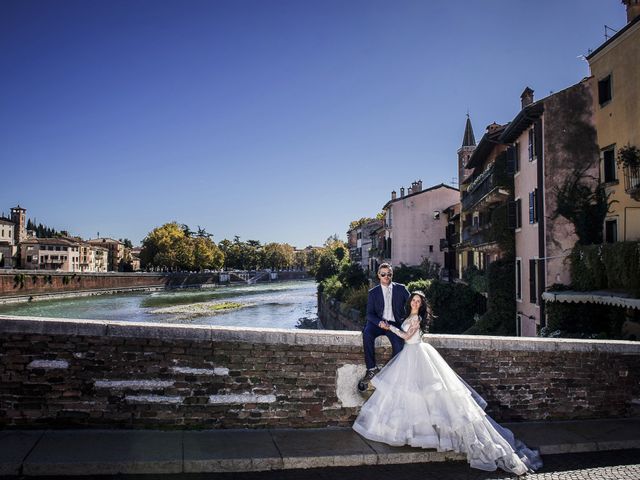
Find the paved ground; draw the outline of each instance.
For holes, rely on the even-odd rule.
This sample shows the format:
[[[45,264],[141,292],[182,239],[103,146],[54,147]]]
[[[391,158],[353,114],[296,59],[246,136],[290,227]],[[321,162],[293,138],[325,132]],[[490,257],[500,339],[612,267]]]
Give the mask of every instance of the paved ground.
[[[446,480],[453,479],[486,480],[515,478],[505,473],[489,473],[470,469],[462,455],[406,447],[396,448],[365,440],[350,429],[317,429],[313,430],[223,430],[199,431],[81,430],[32,431],[0,431],[0,476],[18,478],[83,478],[160,479],[261,480],[394,479]],[[545,422],[506,424],[522,440],[541,451],[546,466],[539,472],[526,477],[533,480],[561,479],[640,480],[640,418],[561,422]]]
[[[452,462],[419,464],[303,469],[263,472],[192,474],[160,475],[77,476],[72,478],[79,480],[98,480],[108,478],[124,480],[309,480],[493,480],[513,479],[518,477],[500,472],[486,472],[470,469],[465,462]],[[528,480],[640,480],[640,449],[589,453],[550,455],[545,456],[545,466],[541,471],[520,478]],[[20,476],[13,479],[59,480],[70,477],[64,476],[50,476],[28,477]]]

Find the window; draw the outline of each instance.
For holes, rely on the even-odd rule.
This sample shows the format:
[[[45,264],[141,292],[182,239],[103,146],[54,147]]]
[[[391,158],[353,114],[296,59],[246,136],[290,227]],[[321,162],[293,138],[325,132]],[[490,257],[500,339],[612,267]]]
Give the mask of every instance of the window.
[[[432,253],[433,253],[433,245],[429,245],[429,252]]]
[[[539,216],[538,207],[538,191],[537,187],[534,191],[529,193],[529,224],[533,224],[538,222],[538,214]]]
[[[522,280],[521,263],[521,259],[517,258],[519,259],[516,259],[515,267],[516,273],[516,297],[517,301],[522,299]]]
[[[507,159],[507,174],[513,174],[518,173],[520,169],[519,160],[519,142],[509,146],[506,151]]]
[[[609,75],[598,81],[598,91],[599,103],[602,108],[604,106],[612,100],[612,82],[611,75]]]
[[[614,145],[603,150],[602,153],[603,170],[604,180],[605,183],[612,182],[617,180],[616,175],[616,168],[615,149]]]
[[[617,242],[617,219],[611,219],[605,221],[605,243],[613,243]]]
[[[508,228],[517,229],[521,228],[522,224],[521,199],[517,198],[515,201],[507,203]]]
[[[514,146],[514,162],[515,160],[514,171],[519,173],[520,169],[520,143],[516,142]]]
[[[534,160],[535,158],[535,134],[534,129],[533,127],[529,129],[528,134],[528,158],[530,162]]]
[[[529,281],[530,299],[530,303],[537,304],[537,282],[536,273],[537,259],[529,259]]]
[[[27,257],[27,262],[30,262],[28,263],[32,262],[32,257],[33,256],[29,255]]]

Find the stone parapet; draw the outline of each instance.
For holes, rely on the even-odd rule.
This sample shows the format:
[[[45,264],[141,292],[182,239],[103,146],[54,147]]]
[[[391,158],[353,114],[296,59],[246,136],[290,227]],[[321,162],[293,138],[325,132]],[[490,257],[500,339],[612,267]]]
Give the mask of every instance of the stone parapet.
[[[205,428],[290,428],[350,426],[364,401],[354,386],[364,370],[360,332],[339,331],[289,330],[18,317],[0,316],[0,427]],[[489,402],[488,412],[498,420],[559,420],[632,416],[635,401],[640,397],[640,342],[438,335],[427,335],[423,339],[436,347],[457,372]],[[380,360],[388,359],[390,349],[385,338],[379,345]]]

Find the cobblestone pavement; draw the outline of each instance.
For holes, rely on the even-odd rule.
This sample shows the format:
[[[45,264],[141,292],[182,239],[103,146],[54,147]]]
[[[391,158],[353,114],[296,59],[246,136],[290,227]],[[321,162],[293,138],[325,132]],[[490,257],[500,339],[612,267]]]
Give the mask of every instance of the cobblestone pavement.
[[[392,465],[294,470],[285,470],[266,472],[210,474],[159,475],[123,475],[111,477],[100,476],[84,477],[64,477],[68,479],[83,480],[95,480],[109,478],[115,478],[123,480],[175,480],[179,479],[190,480],[389,480],[497,480],[514,479],[519,477],[500,472],[484,472],[469,468],[467,464],[462,462],[447,462],[443,463]],[[548,455],[544,456],[545,467],[538,472],[520,478],[524,480],[640,480],[640,449],[576,454]],[[49,479],[59,479],[63,477],[37,477],[42,480]],[[35,477],[17,477],[27,480]]]

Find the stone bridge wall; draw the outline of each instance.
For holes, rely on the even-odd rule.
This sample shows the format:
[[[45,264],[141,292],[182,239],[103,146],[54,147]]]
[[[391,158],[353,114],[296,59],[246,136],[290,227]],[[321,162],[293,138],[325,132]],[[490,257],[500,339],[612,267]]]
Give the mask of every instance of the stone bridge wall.
[[[356,390],[356,380],[363,372],[360,332],[259,329],[9,317],[0,317],[0,428],[86,427],[131,428],[264,428],[350,426],[363,400]],[[431,335],[424,339],[436,347],[459,374],[489,401],[488,412],[499,421],[617,417],[631,416],[640,393],[640,342]],[[380,346],[379,355],[388,358],[389,346]]]

